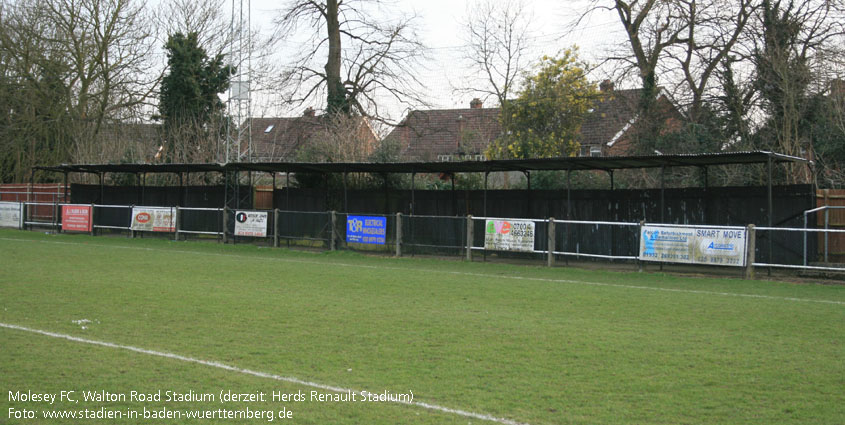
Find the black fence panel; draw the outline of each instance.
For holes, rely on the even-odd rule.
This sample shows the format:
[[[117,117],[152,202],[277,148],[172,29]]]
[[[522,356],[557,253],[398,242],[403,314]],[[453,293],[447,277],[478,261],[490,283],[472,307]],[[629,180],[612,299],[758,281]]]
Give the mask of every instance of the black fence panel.
[[[466,247],[466,239],[467,217],[414,216],[408,216],[402,215],[402,228],[403,252],[410,254],[453,255],[464,255]]]
[[[639,247],[639,226],[633,226],[587,223],[563,223],[557,222],[555,228],[555,251],[581,255],[581,259],[585,259],[609,257],[624,257],[637,256]]]
[[[179,226],[181,231],[196,232],[207,232],[211,233],[222,232],[222,211],[218,210],[204,210],[180,209],[179,216]]]
[[[331,236],[331,213],[325,212],[279,211],[278,225],[278,233],[281,245],[290,245],[298,241],[305,241],[306,245],[328,248]]]
[[[132,220],[132,209],[129,207],[104,207],[96,206],[93,211],[94,217],[94,223],[99,226],[119,227],[124,228],[129,228]]]
[[[703,188],[665,189],[662,210],[660,189],[634,190],[571,190],[568,199],[566,190],[487,190],[457,190],[401,190],[348,190],[344,196],[343,190],[303,189],[277,189],[274,196],[276,208],[300,211],[320,211],[333,210],[357,214],[410,214],[413,203],[413,215],[448,216],[463,216],[467,215],[518,218],[549,218],[596,221],[657,222],[681,224],[740,225],[754,224],[759,226],[768,224],[767,187],[719,187]],[[800,216],[802,212],[814,207],[813,188],[809,185],[773,186],[774,224],[780,226]],[[344,202],[348,208],[344,211]]]
[[[103,186],[101,191],[101,186],[86,184],[72,184],[71,189],[71,203],[121,205],[166,206],[180,206],[202,208],[222,208],[224,204],[224,186],[186,186],[182,187],[174,186],[150,186],[146,187],[136,186]],[[243,185],[239,189],[240,194],[250,193],[251,187]]]

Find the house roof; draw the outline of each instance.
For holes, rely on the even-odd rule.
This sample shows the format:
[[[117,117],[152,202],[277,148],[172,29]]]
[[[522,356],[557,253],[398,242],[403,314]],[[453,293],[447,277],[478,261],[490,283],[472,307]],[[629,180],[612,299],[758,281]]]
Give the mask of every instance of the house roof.
[[[643,89],[629,89],[625,90],[612,90],[601,94],[600,99],[595,102],[592,111],[586,116],[581,129],[581,137],[579,141],[582,145],[602,145],[610,143],[626,132],[635,121],[637,112],[637,105]]]
[[[484,151],[489,143],[501,134],[499,119],[500,108],[462,108],[458,109],[426,110],[413,111],[387,136],[386,140],[398,140],[402,147],[402,157],[412,159],[434,159],[441,154],[464,153],[479,153]],[[583,145],[606,145],[622,136],[636,120],[638,103],[643,89],[633,89],[617,90],[611,89],[603,93],[583,122],[579,142]]]
[[[296,154],[300,147],[311,139],[318,131],[326,129],[328,124],[324,116],[306,115],[296,117],[253,118],[250,131],[253,149],[251,157],[253,161],[289,161],[294,160]],[[358,135],[371,142],[375,142],[378,138],[366,118],[357,118],[361,121],[357,127]]]
[[[401,157],[421,160],[434,159],[440,154],[467,153],[482,153],[490,142],[500,135],[501,129],[498,120],[499,108],[466,108],[459,109],[417,110],[411,112],[385,139],[389,141],[399,141],[401,148]]]
[[[251,138],[253,147],[252,158],[256,160],[269,161],[291,160],[300,146],[324,125],[319,117],[304,115],[305,116],[292,117],[253,118],[251,124]]]

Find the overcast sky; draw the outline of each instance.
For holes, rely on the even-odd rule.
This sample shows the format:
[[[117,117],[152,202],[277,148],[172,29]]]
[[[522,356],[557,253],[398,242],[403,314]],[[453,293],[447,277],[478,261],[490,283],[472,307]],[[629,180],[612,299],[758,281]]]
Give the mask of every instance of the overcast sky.
[[[428,100],[433,106],[441,108],[466,107],[474,95],[455,92],[455,88],[461,86],[461,79],[472,75],[463,65],[460,59],[465,37],[461,23],[468,8],[478,1],[474,0],[393,0],[391,8],[409,14],[416,14],[418,31],[429,51],[430,60],[419,73],[426,86]],[[582,59],[596,64],[602,50],[620,39],[619,25],[612,14],[595,13],[574,32],[568,31],[568,26],[586,7],[586,1],[526,0],[525,4],[533,16],[531,59],[538,59],[544,55],[554,55],[563,49],[574,44],[579,46]],[[260,26],[264,33],[273,29],[272,18],[278,15],[278,9],[287,2],[276,0],[251,0],[253,27]],[[391,115],[401,115],[405,113],[402,107],[391,107]],[[268,114],[292,113],[293,111],[270,111],[262,112]],[[598,71],[593,77],[597,79],[602,77]],[[245,8],[248,0],[244,0]]]

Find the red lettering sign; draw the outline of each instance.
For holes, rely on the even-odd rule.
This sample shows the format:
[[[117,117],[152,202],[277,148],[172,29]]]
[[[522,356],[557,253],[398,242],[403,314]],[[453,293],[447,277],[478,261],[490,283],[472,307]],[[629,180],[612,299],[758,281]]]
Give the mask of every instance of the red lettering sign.
[[[91,205],[62,205],[62,231],[83,232],[91,232],[92,228],[91,209]]]

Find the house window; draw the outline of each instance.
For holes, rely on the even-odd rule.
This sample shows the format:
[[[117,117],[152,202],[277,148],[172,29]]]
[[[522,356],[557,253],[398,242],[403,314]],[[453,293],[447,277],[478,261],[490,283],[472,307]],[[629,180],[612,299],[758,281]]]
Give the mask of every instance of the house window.
[[[268,126],[264,131],[264,133],[269,133],[274,128],[274,124],[272,124]]]
[[[452,155],[438,155],[438,161],[443,162],[448,162],[452,160]]]
[[[598,157],[602,156],[601,146],[590,146],[590,156],[593,157]]]
[[[475,160],[478,161],[483,161],[485,160],[485,156],[482,154],[479,154],[475,155]]]

